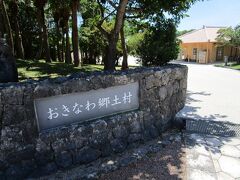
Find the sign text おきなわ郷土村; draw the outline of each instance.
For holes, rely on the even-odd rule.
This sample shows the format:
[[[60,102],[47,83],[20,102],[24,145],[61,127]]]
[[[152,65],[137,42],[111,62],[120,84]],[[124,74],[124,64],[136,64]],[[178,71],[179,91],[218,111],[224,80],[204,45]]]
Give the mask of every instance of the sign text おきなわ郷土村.
[[[93,90],[86,92],[82,92],[63,95],[55,96],[47,98],[36,99],[34,105],[35,103],[35,111],[37,116],[38,126],[40,131],[64,125],[81,122],[88,120],[102,117],[122,112],[133,110],[139,108],[139,99],[138,94],[139,90],[139,86],[138,82],[119,86],[110,87],[105,89]]]

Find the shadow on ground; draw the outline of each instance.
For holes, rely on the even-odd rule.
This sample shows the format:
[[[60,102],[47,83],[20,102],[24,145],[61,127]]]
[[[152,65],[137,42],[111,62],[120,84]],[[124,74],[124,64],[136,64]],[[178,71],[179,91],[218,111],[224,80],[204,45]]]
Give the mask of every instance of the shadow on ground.
[[[40,78],[47,78],[63,76],[81,72],[86,72],[86,73],[94,71],[99,71],[103,70],[103,66],[101,65],[82,65],[82,67],[74,67],[74,65],[61,62],[57,62],[47,63],[42,60],[37,61],[27,60],[17,60],[17,65],[19,73],[19,79],[22,80],[29,78],[37,79]]]
[[[195,107],[191,105],[191,102],[202,102],[192,96],[196,95],[203,96],[208,96],[212,94],[204,92],[192,92],[188,91],[187,96],[186,105],[182,111],[180,117],[185,118],[186,122],[186,131],[192,134],[187,138],[187,142],[188,148],[203,148],[208,151],[214,154],[222,153],[220,151],[221,147],[227,143],[232,141],[232,137],[240,137],[240,125],[225,121],[220,121],[218,119],[228,117],[225,115],[218,114],[214,114],[207,116],[201,116],[197,114],[197,110],[201,107]]]
[[[187,97],[185,106],[177,115],[177,116],[182,117],[190,118],[198,120],[214,120],[216,121],[220,119],[220,118],[224,118],[228,117],[226,115],[218,114],[213,114],[206,116],[202,116],[197,113],[199,108],[200,109],[202,108],[199,106],[193,106],[192,102],[203,102],[198,99],[194,98],[194,96],[210,96],[211,94],[212,93],[204,92],[197,92],[187,91]]]
[[[226,115],[218,114],[211,114],[207,116],[202,116],[198,114],[198,109],[202,108],[196,105],[200,100],[195,97],[198,96],[210,96],[212,93],[204,92],[196,92],[188,91],[187,94],[186,104],[184,108],[177,116],[186,120],[186,131],[191,134],[195,138],[187,138],[189,143],[189,148],[195,148],[204,144],[204,148],[214,154],[219,153],[222,146],[231,141],[233,137],[240,137],[240,125],[236,124],[226,121],[221,121],[220,122],[221,118],[226,118]]]
[[[222,153],[221,149],[227,144],[234,144],[234,140],[235,142],[237,138],[238,142],[239,137],[232,136],[226,137],[222,136],[218,136],[206,134],[189,133],[186,137],[186,142],[187,148],[191,150],[195,150],[198,153],[202,154],[206,154],[206,152],[210,152],[212,156],[219,156],[219,159]],[[231,155],[231,152],[227,152],[230,153]]]
[[[172,180],[181,179],[185,179],[185,150],[183,145],[182,142],[173,142],[171,145],[171,143],[164,148],[159,152],[155,154],[148,154],[145,158],[127,166],[128,167],[123,167],[118,170],[115,171],[104,175],[99,179],[101,180],[108,180],[117,179],[126,180],[131,179],[135,180],[156,179],[165,179]]]

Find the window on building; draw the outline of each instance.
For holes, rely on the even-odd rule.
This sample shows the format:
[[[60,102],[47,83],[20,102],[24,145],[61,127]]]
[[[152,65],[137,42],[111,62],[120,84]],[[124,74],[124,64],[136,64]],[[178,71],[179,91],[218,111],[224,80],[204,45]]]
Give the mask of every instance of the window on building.
[[[220,57],[222,57],[223,53],[222,49],[219,49],[217,52],[217,56]]]
[[[223,52],[224,54],[224,48],[222,47],[217,47],[216,58],[216,60],[223,60],[223,54],[224,56]]]
[[[193,55],[197,55],[197,48],[193,48]]]

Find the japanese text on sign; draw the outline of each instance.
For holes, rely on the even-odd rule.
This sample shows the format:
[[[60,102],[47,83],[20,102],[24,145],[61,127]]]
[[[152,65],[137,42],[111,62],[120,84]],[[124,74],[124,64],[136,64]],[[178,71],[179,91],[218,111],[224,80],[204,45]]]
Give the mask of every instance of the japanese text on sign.
[[[124,95],[121,97],[122,101],[119,100],[121,99],[117,96],[119,95],[114,95],[114,99],[110,99],[110,97],[99,98],[97,102],[89,102],[91,101],[87,100],[86,104],[78,104],[76,101],[73,106],[62,105],[62,107],[61,109],[49,107],[48,114],[48,118],[49,120],[56,119],[60,116],[67,117],[72,113],[79,114],[83,112],[84,111],[91,111],[95,109],[108,108],[111,106],[114,106],[123,103],[123,104],[130,103],[131,103],[131,99],[132,95],[130,91],[128,93],[124,92]]]
[[[76,123],[105,116],[136,109],[139,107],[138,93],[139,89],[139,83],[132,83],[126,85],[110,87],[105,89],[93,90],[86,92],[77,93],[39,99],[35,100],[35,111],[37,116],[39,131],[43,130],[73,123]]]

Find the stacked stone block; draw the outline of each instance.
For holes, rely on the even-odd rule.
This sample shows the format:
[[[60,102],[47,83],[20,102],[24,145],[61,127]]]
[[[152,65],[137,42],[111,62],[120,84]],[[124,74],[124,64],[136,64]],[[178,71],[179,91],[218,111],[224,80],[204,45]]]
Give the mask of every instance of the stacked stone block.
[[[111,156],[113,154],[122,152],[128,148],[131,148],[157,137],[171,125],[176,113],[183,108],[186,96],[187,80],[187,67],[180,65],[169,65],[164,67],[142,68],[137,68],[133,70],[114,72],[96,72],[89,74],[80,73],[67,77],[37,81],[31,81],[20,83],[16,83],[0,84],[0,128],[1,132],[0,141],[0,177],[4,178],[19,177],[17,178],[33,177],[37,177],[54,172],[60,169],[70,168],[74,166],[89,163],[101,157]],[[127,112],[82,123],[65,126],[60,127],[43,132],[38,131],[34,108],[34,99],[78,92],[81,92],[114,86],[123,85],[135,82],[139,82],[139,100],[140,106],[138,110]]]

